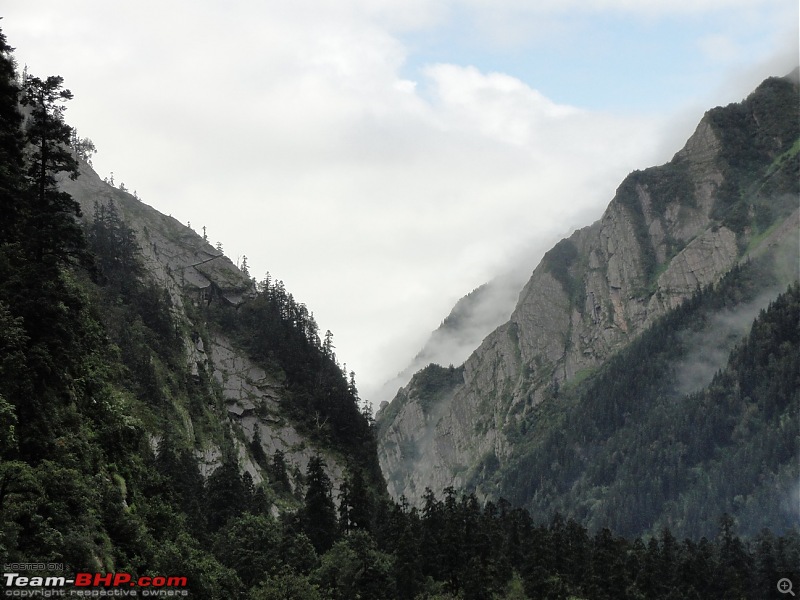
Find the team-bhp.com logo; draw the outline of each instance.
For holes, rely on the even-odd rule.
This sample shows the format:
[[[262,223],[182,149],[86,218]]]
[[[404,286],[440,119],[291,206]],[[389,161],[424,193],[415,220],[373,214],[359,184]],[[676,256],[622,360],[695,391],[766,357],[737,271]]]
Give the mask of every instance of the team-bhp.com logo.
[[[135,577],[128,573],[97,573],[79,572],[74,577],[58,576],[41,576],[16,573],[4,573],[4,596],[21,598],[78,596],[85,597],[101,597],[112,596],[117,597],[134,596],[165,597],[188,596],[187,577],[167,576],[147,576]]]

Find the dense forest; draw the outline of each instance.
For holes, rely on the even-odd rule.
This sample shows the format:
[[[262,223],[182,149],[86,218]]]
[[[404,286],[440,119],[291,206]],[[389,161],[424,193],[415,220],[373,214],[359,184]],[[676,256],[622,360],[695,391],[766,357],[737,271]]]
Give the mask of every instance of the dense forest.
[[[610,529],[553,514],[542,519],[505,501],[484,503],[449,488],[441,499],[428,492],[421,510],[388,499],[377,465],[372,417],[359,401],[354,377],[339,366],[329,333],[320,338],[313,316],[278,283],[266,278],[239,310],[216,303],[193,307],[207,327],[224,329],[256,361],[282,378],[288,391],[287,418],[344,458],[348,468],[336,496],[322,456],[312,458],[299,486],[290,486],[282,454],[255,456],[270,476],[258,485],[241,468],[220,402],[202,383],[207,373],[190,374],[180,324],[174,318],[171,296],[148,276],[135,236],[111,201],[97,206],[92,217],[82,223],[78,204],[57,186],[57,177],[78,175],[74,131],[65,122],[65,103],[72,97],[60,77],[19,76],[6,38],[0,33],[0,322],[0,557],[3,563],[61,564],[63,571],[40,571],[36,574],[86,571],[185,576],[191,598],[212,599],[571,598],[763,598],[775,594],[779,577],[795,577],[800,558],[800,534],[788,526],[740,538],[734,518],[715,514],[716,528],[705,537],[675,538],[666,523],[646,538],[624,539]],[[758,452],[793,452],[791,419],[797,417],[798,287],[793,286],[766,311],[709,390],[683,403],[711,407],[714,429],[683,454],[698,463],[710,460],[756,460],[727,450],[739,427],[787,427],[787,445]],[[606,428],[635,408],[630,398],[608,384],[591,407],[593,427]],[[216,470],[204,477],[193,450],[202,436],[215,437],[223,452]],[[181,429],[183,406],[196,424],[192,439]],[[453,369],[430,373],[431,384],[454,377]],[[692,444],[682,430],[675,430],[675,444]],[[682,482],[660,479],[657,484],[679,490]],[[602,485],[621,473],[597,472]],[[634,513],[637,507],[619,505],[620,513]],[[568,435],[582,436],[578,423]],[[700,293],[694,303],[711,302]],[[735,401],[726,392],[736,386]]]
[[[528,507],[536,517],[545,518],[555,508],[593,528],[606,527],[627,536],[668,526],[679,535],[712,535],[719,515],[727,512],[739,519],[746,534],[753,535],[766,526],[783,531],[797,524],[796,484],[800,475],[797,459],[800,433],[800,309],[796,282],[757,319],[748,337],[734,348],[724,369],[706,375],[710,384],[686,394],[683,373],[696,365],[685,365],[686,357],[702,348],[715,352],[731,343],[713,329],[722,318],[743,320],[737,312],[775,284],[767,257],[737,266],[717,284],[703,290],[666,315],[603,366],[581,380],[550,391],[550,397],[522,420],[514,432],[514,455],[509,465],[491,476],[514,504]]]

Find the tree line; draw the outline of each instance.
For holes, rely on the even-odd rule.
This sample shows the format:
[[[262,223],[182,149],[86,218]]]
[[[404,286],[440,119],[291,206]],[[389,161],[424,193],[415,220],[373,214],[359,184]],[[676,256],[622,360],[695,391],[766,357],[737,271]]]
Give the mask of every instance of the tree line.
[[[62,563],[67,570],[127,571],[133,574],[173,574],[187,577],[193,597],[204,599],[268,599],[627,598],[761,598],[800,563],[800,541],[794,529],[777,536],[766,530],[747,540],[737,537],[734,520],[724,515],[714,538],[678,541],[667,528],[646,539],[623,539],[604,527],[592,532],[576,521],[555,515],[545,524],[503,500],[485,503],[449,488],[440,499],[428,490],[420,509],[388,501],[377,466],[373,426],[359,406],[355,383],[337,363],[330,335],[320,340],[312,317],[279,283],[263,282],[256,298],[239,309],[207,306],[211,326],[226,327],[251,356],[283,374],[289,391],[287,410],[337,456],[351,458],[336,492],[321,454],[312,454],[303,473],[287,476],[287,464],[279,452],[268,458],[254,436],[250,449],[267,478],[257,485],[241,468],[230,430],[222,426],[205,435],[200,426],[223,413],[189,370],[183,355],[181,325],[172,318],[169,296],[146,280],[134,238],[112,203],[98,204],[86,229],[78,223],[78,204],[56,186],[56,176],[77,174],[63,103],[71,97],[60,77],[27,77],[21,90],[9,46],[0,31],[0,205],[5,217],[0,223],[0,561]],[[194,447],[201,435],[219,436],[220,464],[206,478],[200,473]],[[180,425],[184,406],[193,416],[196,439],[189,439]],[[763,364],[764,354],[757,343],[752,349],[753,364]]]
[[[729,358],[704,389],[685,395],[676,384],[689,340],[701,339],[718,314],[730,314],[775,284],[767,257],[737,266],[716,285],[700,291],[665,316],[578,385],[565,386],[525,415],[511,437],[514,443],[510,460],[488,476],[488,483],[517,505],[526,506],[536,518],[545,518],[556,509],[593,528],[608,527],[624,536],[635,537],[667,525],[678,535],[712,535],[719,515],[727,512],[740,519],[746,535],[754,535],[764,527],[782,531],[797,524],[797,512],[789,499],[798,476],[797,454],[800,449],[800,384],[797,379],[800,351],[800,297],[796,281],[753,321],[752,329],[731,352]]]

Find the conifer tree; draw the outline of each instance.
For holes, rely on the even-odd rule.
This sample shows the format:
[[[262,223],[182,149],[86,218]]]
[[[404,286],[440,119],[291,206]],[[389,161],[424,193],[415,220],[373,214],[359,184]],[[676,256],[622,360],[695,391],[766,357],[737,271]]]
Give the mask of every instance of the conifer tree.
[[[81,138],[78,134],[77,129],[73,128],[70,141],[76,160],[84,160],[88,165],[92,165],[91,157],[96,153],[96,148],[93,142],[88,138]]]
[[[87,239],[89,248],[95,257],[95,261],[102,277],[118,291],[124,295],[128,294],[137,284],[144,271],[141,260],[141,252],[134,231],[123,221],[114,202],[109,198],[105,204],[95,204],[93,217],[87,229]]]
[[[0,163],[4,168],[0,169],[0,213],[3,217],[0,221],[0,241],[7,243],[19,237],[19,220],[22,210],[20,192],[23,185],[21,176],[23,167],[21,123],[22,117],[18,109],[19,90],[15,77],[15,68],[11,53],[12,49],[7,43],[5,35],[0,31]]]
[[[283,493],[287,494],[291,493],[291,489],[284,452],[277,448],[274,453],[268,469],[270,481],[274,490],[279,493]]]
[[[358,529],[371,530],[372,508],[368,490],[361,471],[356,469],[344,479],[341,485],[339,496],[339,522],[341,530],[345,532]]]
[[[332,496],[332,485],[325,469],[326,465],[323,459],[319,455],[315,455],[310,459],[307,470],[306,477],[307,490],[301,515],[302,526],[317,552],[321,554],[330,549],[336,539],[337,531],[336,511]]]
[[[207,487],[206,504],[208,515],[208,523],[211,531],[215,531],[225,524],[229,519],[240,515],[249,508],[250,500],[247,489],[240,473],[237,459],[233,451],[227,450],[221,464],[208,479]]]
[[[27,78],[21,102],[28,109],[30,116],[26,121],[25,137],[31,149],[26,170],[32,199],[27,226],[27,238],[33,256],[37,262],[63,263],[75,257],[86,259],[85,244],[81,229],[76,220],[80,215],[79,204],[68,194],[57,189],[56,175],[65,171],[72,180],[78,177],[78,164],[69,149],[73,129],[64,122],[64,103],[73,97],[71,92],[63,87],[63,78],[59,76],[48,76],[45,80],[32,76]]]

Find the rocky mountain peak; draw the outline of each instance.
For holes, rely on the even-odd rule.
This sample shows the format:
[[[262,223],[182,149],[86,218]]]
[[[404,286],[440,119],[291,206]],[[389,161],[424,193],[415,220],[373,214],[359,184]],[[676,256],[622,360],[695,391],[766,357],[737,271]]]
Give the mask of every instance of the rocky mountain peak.
[[[624,179],[600,220],[577,231],[547,252],[523,289],[510,319],[487,336],[463,364],[463,379],[436,398],[436,411],[419,411],[414,406],[432,402],[414,383],[403,389],[381,415],[379,448],[381,464],[393,494],[418,501],[426,486],[438,492],[449,485],[457,486],[479,480],[484,459],[503,461],[511,451],[506,431],[558,388],[586,377],[660,318],[702,288],[714,283],[779,229],[796,240],[797,228],[780,224],[797,222],[797,180],[790,175],[798,169],[797,85],[786,78],[770,78],[741,103],[708,111],[682,149],[665,165],[634,172]]]

